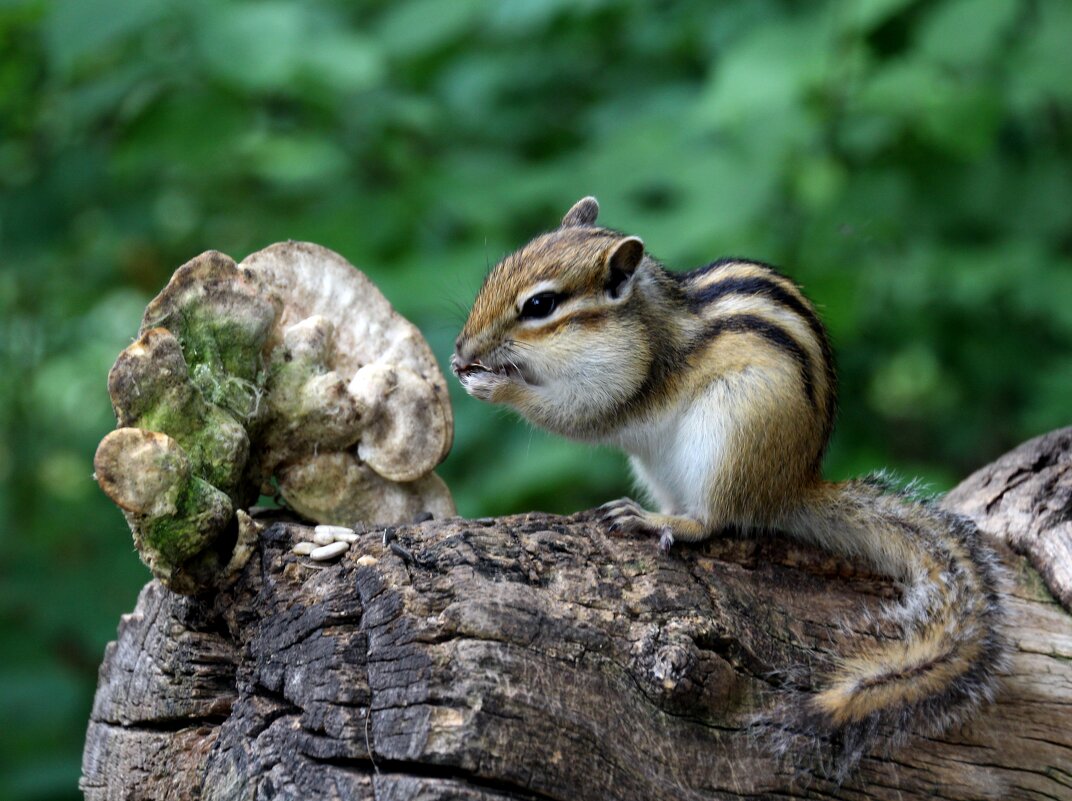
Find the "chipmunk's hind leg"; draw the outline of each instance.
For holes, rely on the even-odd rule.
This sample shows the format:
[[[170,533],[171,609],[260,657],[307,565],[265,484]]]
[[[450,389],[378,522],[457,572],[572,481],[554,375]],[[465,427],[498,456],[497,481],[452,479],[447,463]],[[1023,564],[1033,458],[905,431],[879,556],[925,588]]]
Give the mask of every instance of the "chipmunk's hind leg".
[[[659,546],[662,553],[667,553],[675,541],[694,542],[706,539],[712,533],[698,520],[685,516],[662,514],[647,511],[630,498],[622,498],[600,506],[603,521],[609,524],[609,531],[638,532],[659,536]]]

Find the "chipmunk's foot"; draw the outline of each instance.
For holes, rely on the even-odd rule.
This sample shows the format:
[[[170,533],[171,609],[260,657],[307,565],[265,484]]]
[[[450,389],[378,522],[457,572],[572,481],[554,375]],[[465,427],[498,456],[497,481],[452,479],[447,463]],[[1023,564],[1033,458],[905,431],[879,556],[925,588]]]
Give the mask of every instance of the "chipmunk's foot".
[[[652,535],[658,538],[659,550],[664,554],[668,554],[675,541],[695,542],[706,538],[709,534],[708,529],[697,520],[690,517],[649,512],[630,498],[622,498],[600,506],[601,519],[608,524],[610,532],[634,532]]]
[[[656,534],[658,528],[651,519],[655,516],[643,508],[633,500],[629,498],[623,498],[603,504],[599,509],[601,513],[601,520],[608,524],[608,530],[612,532],[632,532],[650,534]]]

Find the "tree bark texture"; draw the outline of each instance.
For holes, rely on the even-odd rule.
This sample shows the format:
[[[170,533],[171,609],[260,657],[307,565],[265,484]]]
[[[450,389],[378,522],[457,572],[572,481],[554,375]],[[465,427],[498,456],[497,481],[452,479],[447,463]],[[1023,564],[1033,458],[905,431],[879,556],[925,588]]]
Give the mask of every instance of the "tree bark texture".
[[[872,755],[841,785],[769,756],[747,727],[752,716],[783,698],[785,675],[809,676],[868,636],[862,615],[897,595],[890,583],[838,559],[776,537],[718,540],[659,556],[655,541],[609,535],[591,512],[563,518],[536,513],[498,519],[433,521],[386,530],[371,530],[337,563],[324,566],[290,554],[297,524],[274,522],[235,585],[211,598],[187,599],[150,582],[106,652],[85,746],[82,786],[88,799],[375,799],[389,801],[444,799],[837,799],[1072,799],[1072,620],[1046,586],[1067,603],[1072,493],[1072,428],[1027,443],[966,480],[945,501],[998,537],[1010,574],[1005,600],[1013,659],[998,700],[959,729],[934,739],[912,736],[905,747]]]

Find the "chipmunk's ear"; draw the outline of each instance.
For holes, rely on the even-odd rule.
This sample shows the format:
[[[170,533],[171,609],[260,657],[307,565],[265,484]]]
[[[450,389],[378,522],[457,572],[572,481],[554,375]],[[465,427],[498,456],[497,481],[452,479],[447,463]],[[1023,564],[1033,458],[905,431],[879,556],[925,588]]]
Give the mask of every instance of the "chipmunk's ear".
[[[599,210],[599,205],[596,199],[591,196],[587,196],[576,202],[566,214],[562,220],[561,227],[585,226],[594,224],[596,220]]]
[[[631,280],[644,256],[644,243],[639,237],[631,236],[622,239],[616,243],[610,251],[606,261],[608,269],[605,290],[612,299],[619,299],[625,296],[631,284]]]

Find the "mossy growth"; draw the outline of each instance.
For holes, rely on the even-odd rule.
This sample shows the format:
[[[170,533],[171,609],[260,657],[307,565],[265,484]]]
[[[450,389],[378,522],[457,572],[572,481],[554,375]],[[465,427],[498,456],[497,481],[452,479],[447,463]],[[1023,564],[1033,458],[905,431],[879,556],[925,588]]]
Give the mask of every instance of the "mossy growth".
[[[229,321],[225,321],[208,314],[193,314],[183,317],[184,327],[175,331],[191,369],[190,374],[194,383],[208,401],[229,411],[242,420],[254,420],[260,411],[266,375],[261,351],[267,338],[267,331]]]
[[[180,444],[191,462],[194,473],[225,492],[237,503],[244,502],[251,490],[241,485],[249,453],[249,439],[246,429],[227,411],[206,401],[191,380],[179,341],[165,328],[151,328],[119,356],[109,375],[109,390],[120,425],[169,434]]]
[[[141,537],[144,548],[157,566],[172,570],[205,551],[228,524],[233,516],[233,508],[228,496],[205,481],[192,475],[189,480],[180,486],[175,501],[175,513],[144,519],[140,527]]]
[[[142,331],[155,327],[165,327],[179,340],[192,379],[207,401],[227,409],[239,419],[249,420],[258,414],[266,376],[264,354],[267,342],[280,313],[280,302],[246,279],[231,258],[211,250],[180,267],[167,286],[148,306],[142,324]]]
[[[248,498],[251,491],[242,484],[249,453],[249,440],[246,430],[225,410],[197,399],[180,409],[162,404],[136,420],[133,425],[147,430],[165,432],[177,440],[190,458],[195,474],[227,494],[237,503]]]
[[[264,471],[250,463],[251,430],[258,429],[266,416],[264,399],[268,342],[281,310],[277,298],[244,278],[230,258],[212,251],[185,264],[146,309],[140,338],[120,355],[109,376],[109,389],[122,431],[142,431],[151,447],[129,434],[111,444],[106,462],[113,480],[101,485],[126,510],[140,555],[156,576],[175,590],[191,594],[212,583],[216,571],[227,562],[227,532],[231,529],[235,510],[256,501]],[[124,505],[116,495],[130,485],[137,502]],[[165,471],[167,460],[180,457],[187,471]],[[163,494],[156,488],[146,492],[154,483],[168,486]]]

